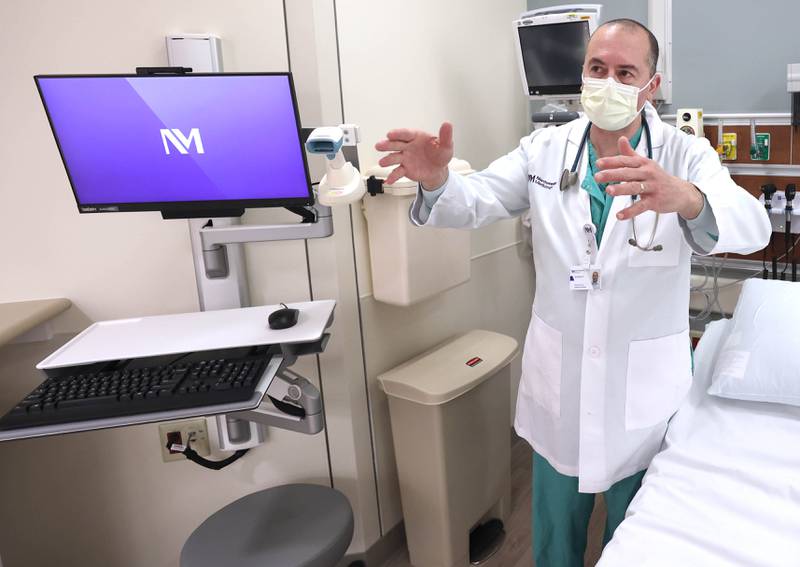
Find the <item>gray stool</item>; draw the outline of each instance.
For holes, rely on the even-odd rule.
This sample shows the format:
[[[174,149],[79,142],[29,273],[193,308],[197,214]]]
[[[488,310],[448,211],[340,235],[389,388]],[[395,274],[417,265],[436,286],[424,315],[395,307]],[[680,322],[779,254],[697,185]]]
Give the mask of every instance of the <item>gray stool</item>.
[[[345,496],[332,488],[307,484],[294,484],[271,488],[248,495],[226,506],[209,517],[192,533],[182,549],[180,560],[180,567],[334,567],[344,555],[352,539],[354,524],[352,509]]]

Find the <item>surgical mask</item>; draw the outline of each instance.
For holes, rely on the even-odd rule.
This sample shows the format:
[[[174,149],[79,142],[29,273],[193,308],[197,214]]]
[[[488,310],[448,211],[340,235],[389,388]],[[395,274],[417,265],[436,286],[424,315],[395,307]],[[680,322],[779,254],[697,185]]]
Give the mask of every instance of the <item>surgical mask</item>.
[[[584,111],[591,122],[601,129],[609,131],[618,131],[628,126],[635,118],[641,109],[637,107],[639,93],[646,89],[656,76],[655,75],[641,88],[631,85],[626,85],[618,82],[611,77],[602,79],[583,77],[583,85],[581,97],[581,101]]]

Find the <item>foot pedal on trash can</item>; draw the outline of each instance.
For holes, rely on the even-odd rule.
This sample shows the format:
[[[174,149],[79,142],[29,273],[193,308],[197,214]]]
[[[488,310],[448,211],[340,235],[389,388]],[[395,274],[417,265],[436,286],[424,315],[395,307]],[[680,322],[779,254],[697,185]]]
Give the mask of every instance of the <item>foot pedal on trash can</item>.
[[[502,521],[498,519],[492,519],[478,526],[470,532],[469,541],[469,551],[470,563],[473,565],[479,565],[485,562],[499,550],[503,543],[506,535]]]

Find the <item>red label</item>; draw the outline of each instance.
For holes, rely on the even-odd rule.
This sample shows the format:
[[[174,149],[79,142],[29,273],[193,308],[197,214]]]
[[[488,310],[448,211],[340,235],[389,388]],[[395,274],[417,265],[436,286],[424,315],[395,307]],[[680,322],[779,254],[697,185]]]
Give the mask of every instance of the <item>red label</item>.
[[[477,365],[483,361],[480,357],[474,357],[466,362],[466,366],[473,367]]]

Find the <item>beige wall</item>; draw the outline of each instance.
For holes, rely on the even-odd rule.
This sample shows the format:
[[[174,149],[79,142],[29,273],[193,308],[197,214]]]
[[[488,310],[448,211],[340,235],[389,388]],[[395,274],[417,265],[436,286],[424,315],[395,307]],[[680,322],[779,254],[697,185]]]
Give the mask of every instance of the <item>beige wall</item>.
[[[391,127],[413,127],[435,132],[444,119],[454,123],[456,154],[480,170],[495,158],[515,148],[526,131],[526,102],[520,94],[511,23],[525,8],[524,0],[505,0],[498,2],[409,0],[401,3],[369,0],[341,0],[337,1],[345,120],[362,125],[364,143],[360,147],[362,170],[377,163],[378,155],[372,147]],[[507,221],[472,233],[472,279],[467,283],[413,307],[401,308],[376,302],[371,295],[369,248],[364,217],[360,210],[353,217],[368,381],[370,394],[382,525],[384,534],[402,519],[386,397],[378,388],[376,376],[453,335],[477,327],[506,333],[522,341],[529,320],[533,291],[533,265],[523,246],[519,221]],[[514,364],[513,395],[519,380],[519,357]]]
[[[37,73],[98,72],[130,72],[138,65],[166,65],[164,35],[177,32],[212,32],[222,37],[226,70],[288,70],[288,61],[282,0],[193,1],[37,0],[0,3],[0,20],[6,24],[0,42],[0,63],[6,72],[0,92],[0,202],[5,213],[0,233],[4,246],[0,301],[57,296],[70,297],[76,306],[55,321],[57,330],[69,333],[82,329],[89,321],[146,314],[194,311],[198,306],[186,221],[163,221],[157,213],[79,216],[31,76]],[[235,465],[215,473],[186,462],[162,464],[156,425],[142,426],[0,445],[0,550],[5,566],[176,566],[180,547],[194,528],[215,510],[234,499],[264,487],[296,481],[330,484],[325,435],[305,436],[271,428],[268,441]],[[310,298],[305,250],[301,243],[273,245],[255,245],[249,250],[254,301],[262,303]],[[0,406],[5,410],[40,378],[30,368],[67,336],[62,334],[54,342],[0,348]],[[299,369],[317,381],[315,360],[303,362]]]
[[[433,129],[445,118],[455,122],[457,153],[478,168],[515,146],[526,130],[526,104],[519,95],[509,21],[524,9],[524,2],[343,0],[316,0],[158,1],[36,0],[0,3],[0,21],[11,23],[0,38],[0,64],[7,70],[0,94],[0,202],[7,213],[0,229],[6,252],[0,286],[0,301],[58,296],[71,298],[76,305],[54,322],[59,334],[53,342],[0,347],[0,412],[9,407],[39,379],[31,366],[92,320],[198,309],[186,221],[164,221],[155,213],[79,216],[31,77],[36,73],[128,72],[138,65],[165,65],[163,36],[176,32],[211,32],[222,36],[225,70],[286,70],[291,59],[304,126],[352,121],[363,126],[362,164],[369,167],[378,159],[371,146],[390,126],[407,125]],[[330,484],[345,492],[358,514],[352,550],[364,551],[401,519],[386,401],[376,386],[375,376],[456,333],[479,326],[523,338],[533,290],[532,267],[516,220],[473,233],[472,281],[412,308],[402,309],[374,302],[371,291],[365,222],[359,206],[334,210],[335,237],[318,241],[256,244],[246,247],[253,304],[324,298],[338,299],[333,341],[322,357],[301,362],[298,369],[324,388],[327,432],[311,437],[273,429],[267,442],[230,468],[214,473],[187,463],[161,464],[156,425],[0,444],[0,550],[5,566],[177,566],[178,551],[190,532],[209,514],[231,500],[264,487],[297,480]],[[269,222],[286,217],[279,210],[248,212],[244,222]],[[334,17],[337,21],[343,92],[340,99]]]
[[[5,70],[0,97],[0,123],[4,129],[0,141],[0,198],[6,211],[0,231],[25,244],[6,247],[3,256],[6,267],[0,280],[0,300],[11,300],[58,296],[68,296],[90,320],[198,309],[186,222],[164,222],[156,213],[132,213],[121,215],[79,215],[32,78],[36,73],[132,72],[136,66],[167,65],[163,36],[178,32],[212,32],[222,36],[225,63],[227,70],[284,70],[288,69],[282,2],[278,0],[193,1],[55,0],[1,1],[0,18],[5,28],[0,40],[0,62]],[[73,319],[67,318],[66,330],[75,331]]]

